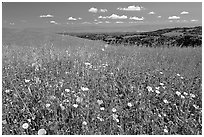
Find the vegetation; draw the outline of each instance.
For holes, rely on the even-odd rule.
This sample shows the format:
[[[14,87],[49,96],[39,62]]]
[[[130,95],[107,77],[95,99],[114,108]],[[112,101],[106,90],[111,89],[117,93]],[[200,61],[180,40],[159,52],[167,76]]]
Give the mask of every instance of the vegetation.
[[[2,131],[3,135],[21,135],[25,134],[36,135],[51,134],[66,135],[82,134],[85,135],[134,135],[138,134],[159,135],[174,134],[191,135],[202,134],[202,79],[201,75],[202,71],[202,52],[201,47],[191,48],[193,47],[183,48],[174,47],[172,48],[157,48],[113,46],[107,45],[89,45],[85,44],[80,47],[68,46],[61,49],[49,44],[38,47],[26,47],[7,45],[3,45],[2,66]]]

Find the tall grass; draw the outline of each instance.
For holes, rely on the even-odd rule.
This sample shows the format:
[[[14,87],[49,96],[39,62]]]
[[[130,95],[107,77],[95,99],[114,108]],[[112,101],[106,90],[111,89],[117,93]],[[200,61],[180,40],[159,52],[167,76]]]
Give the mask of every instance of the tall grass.
[[[201,73],[202,53],[201,48],[157,48],[135,47],[119,47],[99,45],[84,45],[80,47],[67,46],[63,50],[55,47],[45,46],[36,48],[30,47],[3,46],[2,65],[3,74],[2,79],[2,104],[3,134],[39,134],[39,129],[45,129],[46,134],[161,134],[202,134],[202,108]],[[28,123],[28,129],[21,125]]]

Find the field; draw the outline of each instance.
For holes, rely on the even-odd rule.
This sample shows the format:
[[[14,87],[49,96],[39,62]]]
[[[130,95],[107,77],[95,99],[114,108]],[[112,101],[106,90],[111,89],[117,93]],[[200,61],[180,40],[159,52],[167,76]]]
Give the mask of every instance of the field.
[[[112,46],[98,43],[94,44],[84,43],[79,46],[63,46],[57,47],[57,43],[53,44],[47,42],[47,45],[36,46],[25,46],[3,45],[2,50],[2,135],[23,135],[27,134],[32,135],[42,134],[53,135],[132,135],[140,134],[153,135],[181,135],[202,135],[202,47],[190,48],[180,48],[176,47],[168,48],[160,48]]]

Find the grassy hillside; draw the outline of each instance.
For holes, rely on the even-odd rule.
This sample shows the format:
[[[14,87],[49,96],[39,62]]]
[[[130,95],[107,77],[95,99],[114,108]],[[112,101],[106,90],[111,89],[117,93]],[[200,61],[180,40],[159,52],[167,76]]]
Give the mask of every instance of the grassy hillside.
[[[91,41],[56,35],[47,37],[52,39],[42,45],[22,46],[15,44],[3,45],[2,60],[2,134],[7,135],[23,135],[27,134],[34,135],[41,134],[54,135],[77,135],[81,134],[86,135],[134,135],[138,134],[157,135],[181,135],[202,135],[202,52],[201,47],[191,48],[177,48],[179,47],[167,48],[131,47],[105,45]]]

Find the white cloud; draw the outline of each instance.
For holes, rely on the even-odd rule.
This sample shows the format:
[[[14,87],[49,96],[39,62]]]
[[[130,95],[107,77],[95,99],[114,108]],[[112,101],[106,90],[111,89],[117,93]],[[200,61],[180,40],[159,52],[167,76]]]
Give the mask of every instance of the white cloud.
[[[52,24],[59,24],[57,22],[52,20],[52,21],[49,22]]]
[[[93,13],[97,13],[98,11],[98,9],[94,7],[93,7],[88,10],[88,11]]]
[[[98,21],[96,18],[94,21]]]
[[[192,22],[197,22],[199,20],[191,19],[193,20],[189,20]]]
[[[77,19],[73,17],[69,17],[68,20],[76,21]]]
[[[100,9],[100,12],[107,12],[109,10],[105,9]]]
[[[144,17],[141,17],[141,18],[133,16],[134,17],[130,17],[131,20],[136,20],[140,21],[144,20]]]
[[[180,19],[180,17],[178,16],[169,16],[168,19]]]
[[[40,15],[40,18],[53,18],[55,16],[48,14],[46,15]]]
[[[120,24],[121,23],[125,23],[121,21],[118,21],[114,23]]]
[[[189,12],[185,11],[184,11],[179,14],[189,14]]]
[[[111,23],[109,21],[105,21],[105,23]]]
[[[83,18],[80,17],[77,19],[81,20]]]
[[[151,15],[156,13],[152,11],[147,14],[151,14]]]
[[[127,19],[127,16],[125,15],[120,16],[115,14],[113,14],[109,16],[100,16],[97,18],[104,19],[108,19],[106,18],[113,19]]]
[[[95,22],[95,24],[100,24],[104,22],[100,21],[99,22]]]
[[[114,14],[113,14],[107,18],[114,19],[127,19],[127,16],[123,15],[121,16]]]
[[[157,18],[161,18],[161,16],[157,16]]]
[[[144,7],[138,6],[132,5],[134,6],[129,6],[126,8],[120,8],[122,7],[117,8],[117,10],[121,10],[130,11],[140,11],[145,8],[142,8]]]

